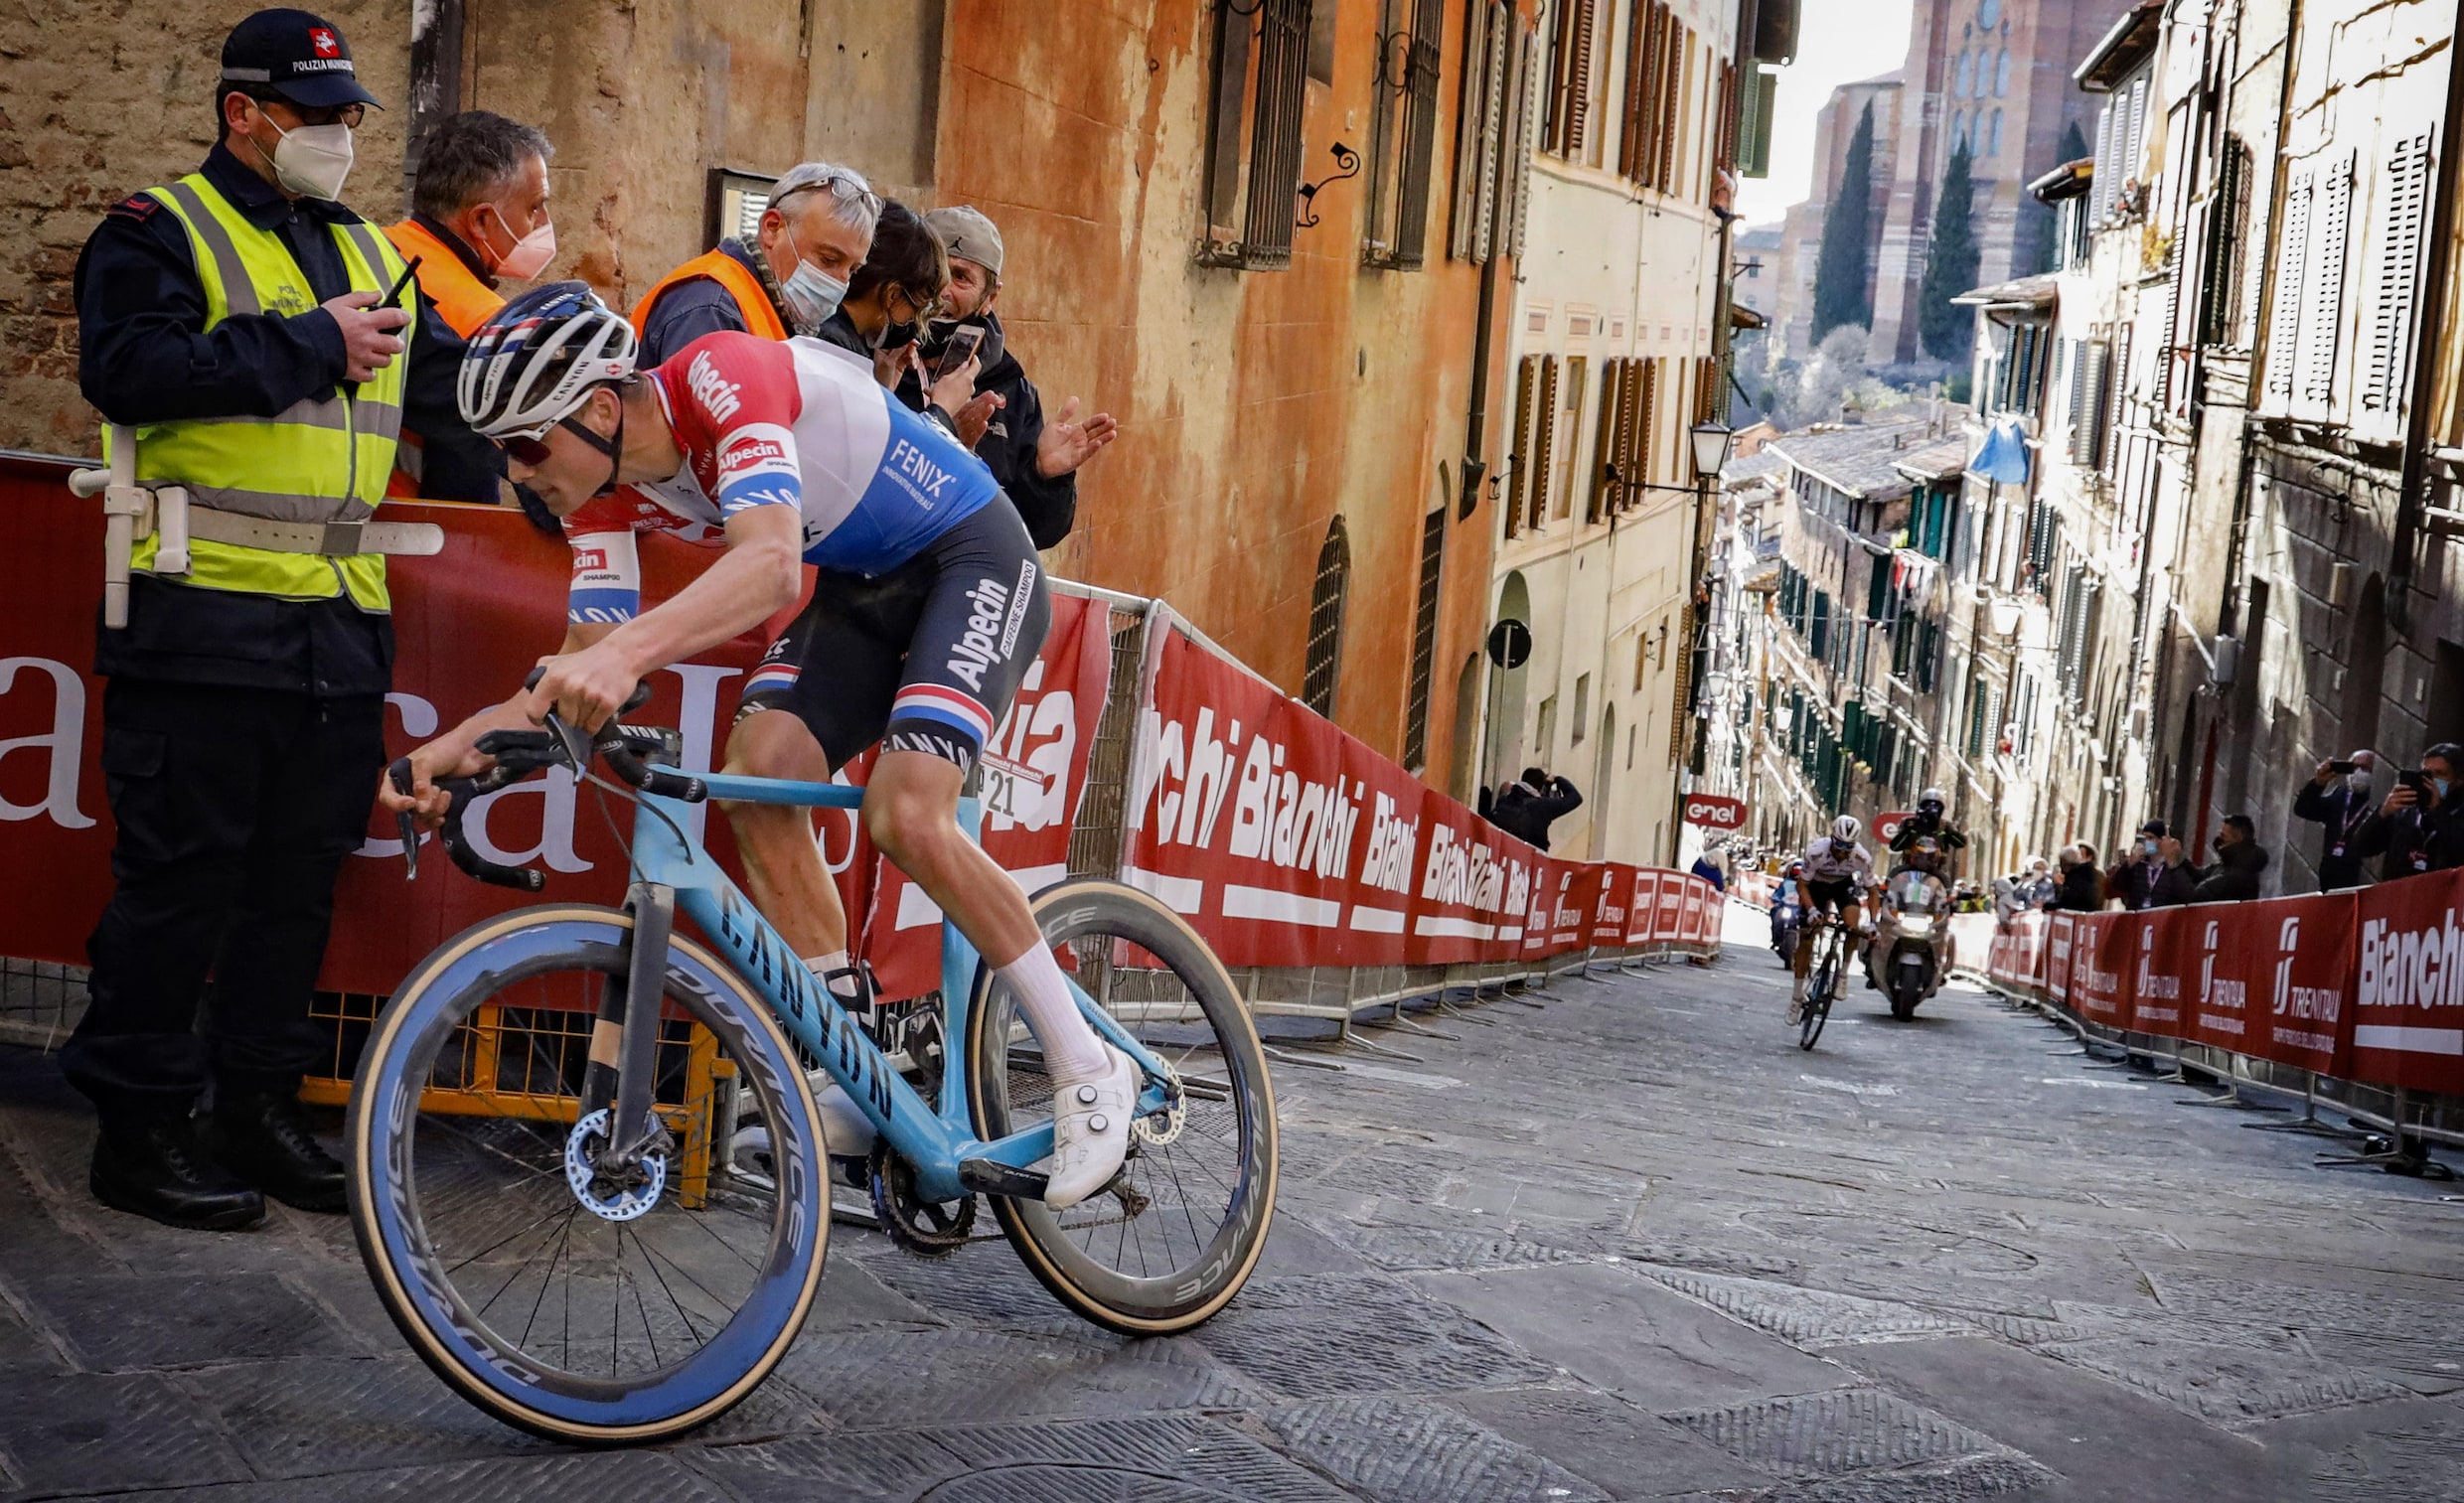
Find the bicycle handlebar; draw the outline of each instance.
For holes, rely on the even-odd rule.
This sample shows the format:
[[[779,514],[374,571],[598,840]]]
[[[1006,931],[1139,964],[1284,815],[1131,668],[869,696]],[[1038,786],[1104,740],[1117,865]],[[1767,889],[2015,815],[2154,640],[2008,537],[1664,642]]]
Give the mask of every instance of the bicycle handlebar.
[[[538,731],[499,729],[480,736],[475,749],[496,759],[494,766],[475,776],[437,780],[435,786],[451,797],[438,834],[456,867],[475,879],[532,893],[541,890],[544,875],[534,868],[508,865],[488,859],[471,844],[463,828],[463,818],[472,800],[549,767],[562,766],[582,774],[594,753],[627,785],[654,796],[700,804],[708,797],[704,780],[657,765],[653,758],[678,756],[682,739],[667,729],[629,727],[613,717],[592,737],[584,737],[552,710]],[[418,840],[415,818],[406,812],[397,816],[406,865],[406,880],[417,877]],[[407,796],[413,788],[413,773],[407,756],[390,764],[386,774],[396,791]],[[644,683],[629,697],[618,716],[642,705],[651,693]],[[544,670],[535,670],[526,680],[526,688],[536,687]]]

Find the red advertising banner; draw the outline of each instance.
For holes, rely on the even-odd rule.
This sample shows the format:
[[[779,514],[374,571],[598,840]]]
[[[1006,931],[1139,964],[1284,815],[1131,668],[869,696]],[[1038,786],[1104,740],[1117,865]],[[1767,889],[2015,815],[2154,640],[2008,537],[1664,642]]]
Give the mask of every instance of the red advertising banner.
[[[1621,947],[1626,943],[1627,921],[1634,885],[1635,869],[1622,863],[1605,863],[1601,869],[1589,942],[1593,947]]]
[[[2433,873],[2364,889],[2354,896],[2357,918],[2351,1034],[2351,1068],[2358,1079],[2443,1094],[2464,1092],[2464,928],[2457,911],[2464,903],[2464,870]]]
[[[0,850],[13,869],[46,873],[0,910],[0,955],[83,964],[83,941],[108,895],[111,826],[99,770],[101,682],[90,676],[102,546],[99,508],[68,497],[58,467],[0,462],[0,571],[4,571],[9,627],[0,667]],[[539,901],[620,902],[627,860],[600,803],[629,837],[630,811],[559,771],[491,795],[472,806],[465,829],[491,859],[539,867],[547,881],[538,898],[468,880],[442,859],[423,860],[416,883],[404,883],[398,833],[373,810],[368,838],[344,871],[322,984],[335,989],[383,994],[442,940],[479,919]],[[514,512],[396,502],[446,528],[442,554],[390,560],[397,652],[387,724],[387,749],[397,754],[513,691],[530,662],[559,645],[571,565],[563,542],[539,536]],[[1077,597],[1056,597],[1051,639],[987,760],[987,848],[1025,879],[1065,859],[1069,825],[1109,676],[1108,609]],[[635,718],[680,729],[688,770],[706,771],[720,758],[742,683],[765,644],[750,635],[652,676],[653,698]],[[849,812],[823,812],[817,837],[851,916],[873,913],[877,861]],[[935,983],[939,945],[932,929],[874,925],[866,954],[885,975]],[[673,595],[708,564],[710,551],[652,534],[641,546],[647,598]],[[687,812],[724,867],[738,871],[725,819],[702,807]],[[861,763],[842,779],[861,783]]]
[[[2128,960],[2132,1029],[2169,1037],[2184,1036],[2184,997],[2196,993],[2199,960],[2192,943],[2197,936],[2196,915],[2188,908],[2171,908],[2140,915],[2114,929],[2121,944],[2107,943],[2102,952],[2108,960],[2117,952]]]
[[[2136,936],[2122,914],[2083,915],[2076,923],[2072,951],[2068,1005],[2082,1018],[2102,1026],[2121,1030],[2133,1027],[2129,970],[2136,956],[2132,946]]]
[[[1683,812],[1684,823],[1715,830],[1727,831],[1742,828],[1748,821],[1749,807],[1741,800],[1708,794],[1689,794],[1684,797]]]
[[[2078,940],[2079,915],[2073,912],[2056,912],[2048,916],[2046,926],[2046,953],[2041,994],[2049,1000],[2061,1005],[2069,1006],[2073,959]]]

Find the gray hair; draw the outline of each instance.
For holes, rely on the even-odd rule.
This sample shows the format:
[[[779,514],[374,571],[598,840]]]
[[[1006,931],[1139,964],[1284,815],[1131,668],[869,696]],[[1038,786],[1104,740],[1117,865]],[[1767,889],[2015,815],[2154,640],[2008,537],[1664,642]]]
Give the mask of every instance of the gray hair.
[[[772,188],[768,206],[787,215],[790,201],[814,192],[825,192],[829,198],[828,215],[832,220],[868,237],[874,232],[882,203],[865,179],[850,168],[825,161],[799,163],[780,178]]]
[[[440,222],[501,190],[522,173],[528,158],[552,159],[553,146],[542,131],[488,111],[472,109],[449,116],[431,128],[420,142],[411,202],[415,212]]]

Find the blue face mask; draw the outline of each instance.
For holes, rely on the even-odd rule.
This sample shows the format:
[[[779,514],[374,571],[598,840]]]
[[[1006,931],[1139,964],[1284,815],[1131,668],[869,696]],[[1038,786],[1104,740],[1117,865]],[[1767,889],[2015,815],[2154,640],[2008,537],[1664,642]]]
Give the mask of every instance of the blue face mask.
[[[781,294],[800,334],[811,335],[836,314],[847,290],[847,283],[824,272],[802,257],[791,232],[781,228],[796,258],[795,270],[781,283]]]
[[[2443,802],[2448,796],[2450,784],[2448,780],[2441,778],[2434,778],[2430,780],[2439,798]]]

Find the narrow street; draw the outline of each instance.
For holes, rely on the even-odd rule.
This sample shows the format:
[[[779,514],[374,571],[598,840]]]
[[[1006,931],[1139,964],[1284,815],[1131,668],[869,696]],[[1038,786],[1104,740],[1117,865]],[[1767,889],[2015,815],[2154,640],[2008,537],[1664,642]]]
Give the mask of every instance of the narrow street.
[[[1424,1023],[1459,1039],[1381,1027],[1368,1036],[1418,1059],[1345,1051],[1345,1070],[1281,1069],[1286,1174],[1269,1258],[1239,1303],[1189,1338],[1129,1344],[1065,1317],[997,1240],[929,1264],[842,1228],[817,1315],[777,1379],[690,1443],[615,1455],[560,1451],[480,1419],[411,1360],[370,1294],[345,1221],[283,1212],[256,1234],[180,1234],[93,1207],[82,1188],[91,1118],[43,1055],[0,1050],[0,1494],[310,1499],[1172,1500],[1859,1499],[2417,1500],[2464,1497],[2464,1209],[2434,1184],[2310,1166],[2325,1138],[2246,1129],[2282,1117],[2181,1105],[2198,1093],[2088,1064],[2058,1030],[1962,987],[1899,1026],[1857,990],[1810,1055],[1780,1028],[1784,977],[1738,909],[1721,964],[1579,981]]]

